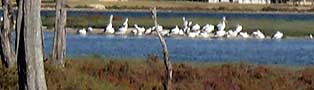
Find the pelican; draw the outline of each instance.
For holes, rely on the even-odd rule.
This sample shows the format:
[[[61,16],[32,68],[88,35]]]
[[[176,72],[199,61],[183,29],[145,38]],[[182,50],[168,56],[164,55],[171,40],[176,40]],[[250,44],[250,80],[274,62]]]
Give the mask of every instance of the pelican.
[[[209,37],[209,34],[206,32],[202,32],[198,35],[201,37],[205,38]]]
[[[207,24],[201,29],[204,31],[208,33],[210,33],[215,30],[214,29],[215,26],[211,24]]]
[[[169,30],[161,30],[163,31],[159,31],[162,36],[169,36],[170,32]]]
[[[114,15],[110,15],[110,18],[109,23],[106,28],[106,31],[104,32],[108,33],[113,34],[115,31],[112,24],[113,16]]]
[[[163,27],[160,25],[158,25],[156,29],[155,27],[156,31],[157,31],[163,36],[169,36],[170,31],[168,30],[163,30]]]
[[[153,26],[152,28],[150,28],[146,29],[144,34],[150,34],[154,28]]]
[[[93,30],[93,28],[89,26],[87,29],[87,32],[92,32]]]
[[[311,33],[309,36],[310,39],[313,39],[313,35]]]
[[[82,29],[80,29],[76,32],[81,35],[86,35],[87,33],[86,29],[84,28]]]
[[[192,21],[189,21],[188,24],[189,27],[191,27],[193,23]]]
[[[189,21],[185,19],[187,18],[183,17],[182,16],[183,24],[183,31],[186,32],[187,32],[187,30],[189,27]]]
[[[246,32],[240,32],[239,35],[243,38],[249,38],[251,36]]]
[[[119,32],[123,34],[125,34],[127,32],[128,28],[128,18],[126,18],[124,22],[122,27],[119,28]]]
[[[264,39],[265,37],[265,35],[259,30],[258,30],[254,32],[253,31],[252,36],[254,36],[256,38],[260,39]]]
[[[217,25],[218,31],[222,31],[223,30],[226,28],[226,22],[225,24],[226,18],[227,17],[223,16],[222,21]]]
[[[161,32],[162,30],[163,32],[163,26],[159,25],[157,27],[157,31]],[[156,29],[156,28],[155,27],[155,29]]]
[[[240,32],[242,31],[243,27],[239,24],[237,24],[235,32],[239,33]]]
[[[176,24],[175,28],[171,29],[171,34],[177,35],[178,33],[179,35],[180,30],[178,26]]]
[[[187,21],[185,17],[182,17],[183,22],[183,26],[186,27],[188,27],[189,22]]]
[[[191,29],[190,27],[192,26],[192,21],[189,21],[187,27],[184,28],[184,32],[188,33],[192,30]]]
[[[181,29],[180,28],[179,35],[184,35],[185,34],[183,30]]]
[[[189,32],[188,35],[188,37],[194,38],[199,35],[199,32]]]
[[[282,32],[278,31],[272,36],[272,39],[282,39],[284,35]]]
[[[134,28],[135,27],[137,31],[137,35],[141,35],[145,32],[145,28],[144,27],[140,27],[136,24],[134,24]]]
[[[194,31],[199,31],[201,28],[199,24],[194,24],[196,25],[193,25],[191,30]]]
[[[215,36],[217,37],[221,37],[225,36],[226,32],[227,31],[222,30],[218,30],[220,31],[217,31]]]
[[[131,32],[135,35],[137,35],[138,32],[137,29],[133,29]]]
[[[238,33],[238,32],[230,30],[227,32],[227,36],[228,38],[233,37],[237,37]]]

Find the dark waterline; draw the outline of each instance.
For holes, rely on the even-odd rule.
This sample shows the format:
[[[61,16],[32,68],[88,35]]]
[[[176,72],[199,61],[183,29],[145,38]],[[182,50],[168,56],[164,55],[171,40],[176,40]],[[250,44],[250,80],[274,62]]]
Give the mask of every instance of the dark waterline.
[[[158,15],[161,18],[183,17],[192,18],[220,18],[223,16],[234,19],[242,18],[253,19],[275,19],[294,20],[314,20],[314,14],[281,14],[261,13],[238,13],[218,12],[175,12],[159,12]],[[151,16],[151,12],[135,11],[69,11],[68,14],[70,16],[108,16],[112,14],[113,15],[123,17],[138,17],[136,18],[145,17],[149,17]],[[43,16],[53,16],[54,14],[55,13],[51,11],[47,11],[42,13]]]
[[[193,62],[212,62],[216,63],[235,62],[247,62],[257,64],[263,64],[270,65],[277,64],[282,65],[305,66],[314,64],[314,40],[297,39],[277,40],[218,40],[196,39],[192,39],[166,38],[170,54],[170,58],[174,61]],[[67,37],[67,53],[68,57],[75,57],[95,55],[99,55],[110,58],[146,58],[150,54],[156,54],[161,57],[162,55],[161,48],[158,39],[155,37],[146,36],[144,37],[123,36],[97,35],[92,35],[82,36],[73,34],[69,34]],[[45,33],[45,52],[51,52],[52,39],[53,35],[52,33]]]
[[[158,15],[161,18],[183,17],[192,18],[220,18],[223,16],[225,16],[229,18],[236,19],[240,18],[243,19],[243,18],[250,19],[274,19],[293,20],[314,20],[314,14],[288,14],[268,13],[240,13],[216,12],[167,12],[163,11],[165,12],[159,12]],[[108,16],[112,14],[113,15],[123,17],[134,17],[138,18],[145,17],[150,17],[151,15],[151,13],[147,11],[68,11],[68,16],[78,16],[76,17],[85,16]],[[41,15],[45,17],[48,16],[55,16],[55,11],[43,11],[42,10]],[[2,14],[2,12],[0,12],[1,16]]]

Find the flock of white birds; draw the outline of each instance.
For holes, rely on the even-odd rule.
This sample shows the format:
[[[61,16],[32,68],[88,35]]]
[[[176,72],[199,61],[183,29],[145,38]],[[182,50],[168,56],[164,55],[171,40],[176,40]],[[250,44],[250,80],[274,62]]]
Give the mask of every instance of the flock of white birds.
[[[116,30],[115,29],[112,24],[113,16],[114,15],[110,15],[109,23],[108,24],[104,30],[105,33],[110,34],[122,34],[120,35],[131,34],[140,36],[143,35],[149,35],[157,31],[158,31],[164,36],[187,36],[193,38],[245,38],[243,39],[249,38],[264,39],[268,37],[272,39],[282,39],[284,36],[283,32],[277,31],[271,36],[266,36],[261,30],[257,30],[253,32],[250,34],[248,32],[244,32],[242,31],[243,27],[240,24],[236,25],[235,29],[226,30],[226,18],[227,17],[223,16],[221,21],[216,25],[211,24],[207,24],[203,26],[201,26],[198,24],[193,24],[193,22],[192,21],[188,21],[185,17],[182,18],[183,22],[183,28],[179,28],[177,24],[174,28],[166,30],[167,29],[163,29],[163,26],[159,25],[158,25],[157,29],[156,27],[147,28],[147,29],[136,24],[135,23],[132,29],[128,27],[128,18],[126,18],[122,26],[120,27]],[[89,27],[86,29],[82,29],[78,30],[78,34],[85,35],[90,31],[93,31],[93,28]],[[309,38],[313,38],[313,37],[312,33],[309,37]]]

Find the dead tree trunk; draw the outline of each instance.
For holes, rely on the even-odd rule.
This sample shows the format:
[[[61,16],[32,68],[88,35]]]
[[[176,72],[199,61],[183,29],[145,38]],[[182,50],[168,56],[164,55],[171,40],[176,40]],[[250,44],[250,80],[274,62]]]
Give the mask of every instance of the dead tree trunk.
[[[22,10],[22,13],[19,12],[18,14],[22,14],[20,26],[20,36],[18,48],[18,65],[19,85],[19,89],[22,90],[47,90],[45,76],[44,70],[43,57],[41,31],[40,13],[41,7],[41,0],[19,0],[18,10]]]
[[[10,37],[11,39],[11,33],[13,28],[11,27],[13,26],[12,23],[13,22],[12,17],[11,4],[10,0],[2,0],[3,14],[3,18],[2,25],[0,33],[1,51],[1,59],[4,66],[8,67],[12,67],[16,64],[16,60],[14,55],[13,48],[11,46],[11,42]]]
[[[66,0],[56,0],[56,13],[55,26],[54,37],[52,57],[55,64],[60,65],[62,67],[64,67],[64,63],[65,47],[66,45],[65,41],[65,37],[66,33],[65,32],[66,18],[65,1]]]
[[[19,46],[18,48],[19,44],[20,40],[19,41],[20,37],[20,33],[22,24],[23,14],[23,8],[22,10],[23,6],[23,0],[16,0],[17,6],[19,8],[17,14],[16,22],[15,29],[16,33],[14,34],[16,34],[15,47],[15,53],[16,57],[14,58],[18,58],[18,55],[17,55],[19,51]]]
[[[161,28],[157,27],[159,26],[157,20],[157,11],[155,7],[152,12],[153,16],[153,18],[157,34],[160,41],[161,45],[163,49],[164,62],[166,69],[166,80],[164,81],[164,85],[166,90],[171,90],[172,88],[172,67],[171,63],[169,59],[169,55],[166,43],[163,37],[160,33],[159,30]]]

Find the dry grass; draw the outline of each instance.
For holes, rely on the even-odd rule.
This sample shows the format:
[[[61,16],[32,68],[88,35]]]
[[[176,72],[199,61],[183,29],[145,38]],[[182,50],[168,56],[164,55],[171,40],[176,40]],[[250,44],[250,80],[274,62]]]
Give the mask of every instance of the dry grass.
[[[97,0],[83,0],[85,1],[79,0],[67,0],[68,5],[69,7],[84,8],[90,8],[89,5],[94,4],[104,5],[107,9],[149,9],[155,7],[159,9],[166,10],[193,10],[197,11],[201,10],[222,11],[312,11],[313,6],[299,6],[293,5],[283,4],[277,5],[279,4],[273,5],[274,4],[269,5],[251,4],[244,4],[224,3],[218,3],[220,4],[214,3],[199,2],[179,1],[161,1],[141,0],[134,0],[122,2],[100,2]]]
[[[59,69],[52,66],[47,62],[45,63],[46,67],[46,77],[49,90],[163,90],[162,82],[164,78],[164,71],[162,62],[156,56],[150,56],[149,60],[132,60],[132,61],[112,59],[92,58],[74,58],[67,60],[65,69]],[[210,64],[199,66],[196,64],[189,64],[177,63],[173,65],[174,69],[173,76],[174,74],[173,80],[174,90],[314,90],[314,68],[310,67],[295,69],[280,67],[256,65],[244,64]],[[12,90],[17,89],[17,77],[15,69],[9,70],[2,68],[0,70],[0,90]]]

